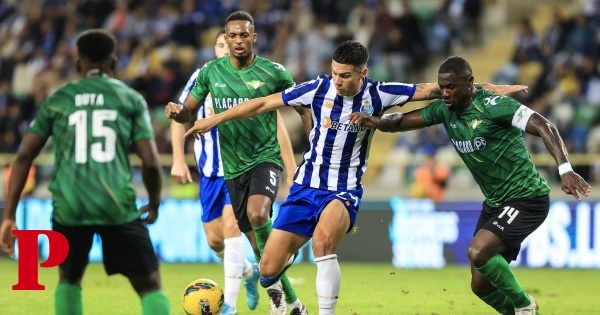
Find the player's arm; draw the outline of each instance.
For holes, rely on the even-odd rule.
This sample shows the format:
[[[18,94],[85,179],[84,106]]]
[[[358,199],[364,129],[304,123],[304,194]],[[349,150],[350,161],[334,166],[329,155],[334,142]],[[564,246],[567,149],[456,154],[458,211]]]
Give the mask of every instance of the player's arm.
[[[192,128],[189,129],[184,136],[186,137],[193,134],[196,137],[210,131],[215,126],[222,123],[234,120],[241,120],[251,118],[268,111],[275,110],[285,105],[282,98],[282,93],[279,92],[266,97],[263,97],[250,100],[237,105],[221,113],[205,119],[197,120]]]
[[[301,118],[304,129],[307,136],[310,136],[310,133],[313,127],[312,113],[310,109],[300,106],[294,106],[293,108],[297,111]]]
[[[161,166],[155,141],[150,138],[146,138],[137,141],[135,144],[137,154],[141,160],[142,179],[148,194],[149,204],[140,210],[143,212],[148,212],[148,216],[145,221],[148,223],[152,223],[156,220],[158,213],[158,208],[160,204],[162,184],[162,177]]]
[[[386,132],[394,132],[414,130],[423,128],[427,126],[421,114],[421,109],[420,109],[406,113],[396,113],[386,114],[382,116],[371,116],[361,112],[354,112],[349,115],[350,124],[357,124],[361,126]]]
[[[283,164],[285,169],[287,185],[289,186],[292,184],[297,165],[295,159],[290,138],[287,129],[281,116],[279,112],[277,112],[277,136],[281,151],[281,156]]]
[[[14,253],[14,244],[15,238],[12,234],[12,231],[17,229],[15,221],[17,206],[28,176],[33,160],[37,157],[44,146],[47,140],[34,133],[28,132],[24,136],[21,144],[15,156],[11,169],[11,174],[8,186],[4,212],[3,217],[2,224],[0,228],[0,249],[11,257]]]
[[[170,126],[171,136],[172,149],[173,153],[173,164],[171,170],[171,176],[177,178],[181,183],[192,182],[192,177],[188,166],[185,160],[185,151],[184,153],[185,140],[183,136],[185,133],[185,125],[172,121]]]
[[[579,175],[573,171],[568,159],[568,154],[562,138],[559,133],[555,125],[535,111],[529,118],[525,127],[525,131],[530,134],[541,137],[547,149],[555,160],[558,166],[561,179],[561,188],[565,193],[573,195],[578,200],[582,200],[578,193],[587,197],[592,187]]]
[[[441,98],[441,91],[437,83],[420,83],[416,85],[415,92],[411,100],[412,101],[417,101],[437,99]],[[523,85],[496,85],[487,83],[483,84],[475,83],[476,86],[480,86],[495,93],[502,95],[509,95],[521,91],[527,91],[527,86]]]

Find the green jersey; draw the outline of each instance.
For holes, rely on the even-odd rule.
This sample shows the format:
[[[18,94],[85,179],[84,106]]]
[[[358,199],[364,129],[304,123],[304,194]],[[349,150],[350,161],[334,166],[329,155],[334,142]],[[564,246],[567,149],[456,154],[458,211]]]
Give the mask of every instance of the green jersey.
[[[55,158],[54,171],[49,187],[52,194],[54,212],[52,217],[58,222],[65,225],[115,225],[129,222],[140,216],[136,206],[136,197],[134,188],[131,184],[131,174],[128,154],[131,142],[154,137],[145,100],[141,95],[120,81],[104,76],[84,78],[67,84],[46,99],[41,106],[28,131],[46,139],[52,136],[55,148]]]
[[[201,68],[195,85],[191,92],[193,96],[202,102],[210,92],[215,113],[218,114],[241,103],[255,98],[267,96],[284,90],[294,85],[291,75],[279,64],[256,55],[253,62],[247,69],[239,70],[231,65],[230,58],[222,58],[208,62]],[[270,111],[249,119],[227,122],[219,125],[219,139],[225,178],[230,179],[235,178],[247,172],[257,165],[264,162],[271,162],[281,166],[280,148],[277,138],[277,120],[275,111]]]
[[[509,97],[498,95],[484,89],[478,89],[472,100],[471,106],[461,112],[454,112],[449,110],[442,100],[438,100],[421,110],[423,119],[428,126],[442,123],[457,152],[471,172],[483,193],[489,206],[496,207],[510,199],[539,197],[549,193],[548,183],[539,174],[528,153],[521,131],[525,129],[526,123],[533,111]]]

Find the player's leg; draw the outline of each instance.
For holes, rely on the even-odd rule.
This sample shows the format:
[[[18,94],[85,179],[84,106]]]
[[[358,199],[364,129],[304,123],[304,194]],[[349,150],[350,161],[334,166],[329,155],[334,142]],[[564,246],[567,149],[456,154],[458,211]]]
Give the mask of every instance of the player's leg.
[[[128,278],[134,289],[141,299],[142,310],[143,315],[165,315],[170,314],[170,305],[168,300],[162,289],[158,260],[151,242],[148,230],[140,218],[133,221],[122,225],[101,227],[98,232],[102,238],[103,258],[106,271],[109,275],[118,273],[122,274]]]
[[[272,213],[272,205],[276,197],[281,178],[281,168],[275,164],[267,162],[257,165],[253,170],[249,172],[250,176],[248,186],[248,199],[246,208],[248,219],[255,233],[257,247],[261,254],[263,250],[273,226],[270,218]],[[297,297],[296,293],[285,273],[281,277],[281,285],[285,296],[285,300],[287,304],[295,306],[301,305]],[[278,304],[275,300],[280,299],[280,295],[277,287],[273,287],[266,291],[270,294],[271,300]]]
[[[231,295],[231,299],[237,300],[238,291],[243,278],[247,294],[247,302],[249,309],[253,310],[257,307],[259,299],[258,282],[259,276],[258,265],[249,261],[245,255],[245,251],[244,242],[230,203],[230,201],[223,209],[223,232],[225,239],[225,255],[224,260],[226,279],[226,296],[225,301],[227,302],[227,294]]]
[[[482,275],[472,263],[471,266],[471,276],[472,274],[471,286],[472,292],[476,295],[483,301],[501,314],[514,314],[514,305],[510,299],[493,285],[486,277]],[[481,211],[474,233],[476,235],[493,217],[493,213],[489,212],[489,208],[484,208],[485,210]]]
[[[55,293],[55,314],[60,315],[64,314],[75,315],[79,315],[83,314],[82,294],[81,281],[89,260],[89,254],[93,241],[94,231],[92,227],[80,226],[65,226],[60,224],[53,220],[53,230],[62,233],[66,237],[69,244],[69,252],[67,257],[63,263],[59,266],[59,281]]]
[[[471,286],[472,290],[480,299],[493,308],[500,314],[509,315],[513,315],[515,312],[515,307],[512,301],[508,296],[498,289],[471,264],[471,271],[472,277]]]
[[[341,270],[337,258],[336,251],[339,243],[353,224],[349,211],[346,206],[341,200],[336,199],[329,202],[321,214],[314,232],[312,245],[317,267],[316,288],[320,315],[334,314],[338,299],[341,283]]]
[[[525,291],[517,280],[508,262],[517,258],[522,241],[541,225],[547,216],[549,207],[549,199],[547,195],[539,198],[520,198],[511,200],[494,209],[489,209],[485,204],[483,210],[493,214],[491,218],[475,235],[468,249],[468,256],[472,265],[502,293],[514,303],[516,315],[524,310],[524,314],[534,314],[537,308],[537,304]]]

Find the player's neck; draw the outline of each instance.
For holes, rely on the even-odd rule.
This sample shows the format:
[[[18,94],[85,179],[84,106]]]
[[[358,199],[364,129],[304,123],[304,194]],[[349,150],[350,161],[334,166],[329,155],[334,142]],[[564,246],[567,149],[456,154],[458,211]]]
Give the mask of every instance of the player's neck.
[[[86,69],[82,72],[84,73],[84,77],[93,77],[108,76],[109,74],[104,71],[100,68],[88,68],[90,69]]]
[[[241,57],[236,57],[230,56],[230,62],[233,67],[239,70],[242,70],[248,68],[254,62],[255,56],[254,54],[250,54],[249,56]]]

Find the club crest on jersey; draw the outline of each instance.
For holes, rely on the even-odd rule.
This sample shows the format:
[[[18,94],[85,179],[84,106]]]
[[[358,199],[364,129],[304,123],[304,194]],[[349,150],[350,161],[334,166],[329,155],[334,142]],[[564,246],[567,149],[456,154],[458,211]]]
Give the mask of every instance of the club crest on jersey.
[[[374,111],[373,107],[369,101],[369,100],[364,99],[360,109],[360,112],[364,113],[371,116]]]
[[[259,87],[264,85],[265,83],[261,81],[257,80],[253,80],[253,81],[246,82],[246,83],[249,87],[253,87],[254,89],[258,89]]]

